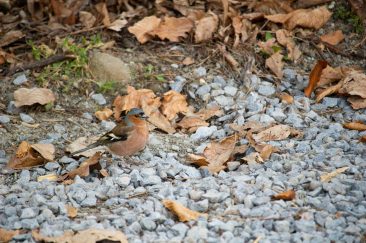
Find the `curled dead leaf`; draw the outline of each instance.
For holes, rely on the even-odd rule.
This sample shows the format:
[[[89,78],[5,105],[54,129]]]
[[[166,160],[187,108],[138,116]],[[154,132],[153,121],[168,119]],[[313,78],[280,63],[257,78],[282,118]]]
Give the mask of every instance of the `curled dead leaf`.
[[[154,35],[158,36],[161,40],[167,39],[172,42],[179,42],[181,38],[186,38],[188,33],[192,30],[193,26],[193,22],[189,18],[183,17],[179,18],[171,17],[165,17],[164,19],[157,28],[150,32],[149,33],[150,35]]]
[[[264,161],[263,159],[258,152],[252,152],[252,153],[242,158],[242,160],[246,161],[248,163],[263,163]]]
[[[64,181],[70,179],[74,179],[76,175],[80,176],[81,177],[85,177],[89,175],[91,170],[94,169],[101,169],[101,164],[100,166],[99,161],[102,155],[102,153],[98,152],[91,157],[81,163],[79,167],[59,177],[58,181]]]
[[[161,109],[163,113],[169,120],[173,120],[179,112],[180,113],[186,113],[188,110],[188,104],[185,96],[173,90],[170,90],[163,95],[163,99],[161,105]]]
[[[30,145],[27,141],[23,141],[19,146],[16,152],[16,154],[11,157],[7,165],[8,168],[17,169],[27,168],[41,165],[45,163],[54,159],[55,147],[51,144],[36,144]]]
[[[279,53],[281,52],[276,52],[268,58],[266,59],[265,64],[278,78],[282,79],[283,77],[283,68],[284,64],[282,61],[283,55]]]
[[[306,97],[310,97],[319,80],[323,69],[327,67],[328,63],[324,60],[318,60],[317,63],[312,70],[309,77],[309,83],[307,87],[305,88],[304,92]]]
[[[329,19],[331,16],[331,12],[327,9],[328,8],[324,6],[319,8],[311,9],[299,9],[289,13],[285,14],[281,14],[269,15],[265,16],[265,18],[272,22],[284,24],[285,28],[289,30],[293,29],[297,26],[301,26],[301,27],[318,29],[322,27]]]
[[[281,140],[285,139],[290,136],[292,130],[294,129],[287,125],[276,125],[274,126],[269,128],[257,134],[253,134],[253,138],[257,143],[260,142],[274,141]]]
[[[175,201],[166,199],[164,200],[163,201],[163,205],[178,217],[179,221],[184,222],[185,222],[198,219],[198,217],[202,216],[206,217],[207,215],[189,209],[185,207],[181,204]]]
[[[283,92],[279,94],[279,97],[283,103],[290,104],[292,104],[294,100],[293,96],[292,96],[285,92]]]
[[[356,96],[366,99],[366,74],[356,70],[348,72],[347,71],[346,79],[343,84],[340,90],[339,91],[340,94],[344,94]]]
[[[37,103],[43,105],[50,103],[52,103],[55,101],[55,97],[52,91],[48,89],[44,88],[34,88],[30,89],[24,88],[20,88],[14,92],[15,106],[19,107],[27,105],[32,105]]]
[[[113,113],[114,112],[110,109],[106,107],[104,109],[100,111],[96,111],[95,114],[96,117],[100,120],[107,120]]]
[[[294,190],[288,190],[288,191],[277,194],[272,196],[271,199],[274,200],[283,200],[288,201],[293,200],[296,196],[296,194]]]
[[[192,154],[187,154],[187,159],[193,164],[200,167],[202,166],[206,166],[210,163],[209,162],[204,156]]]
[[[338,30],[333,32],[325,34],[320,37],[321,41],[325,42],[331,45],[336,45],[338,44],[345,38],[342,31],[340,30]]]
[[[146,17],[133,25],[134,26],[129,27],[128,30],[130,33],[134,34],[138,41],[142,44],[143,44],[150,40],[152,37],[152,35],[148,34],[156,29],[157,29],[161,22],[161,19],[160,19],[155,16],[148,16],[150,17]]]
[[[295,62],[300,58],[301,54],[301,52],[298,46],[297,46],[292,38],[291,33],[288,31],[284,29],[281,29],[276,31],[276,38],[277,40],[281,45],[286,47],[288,51],[288,55],[289,59]]]
[[[343,126],[344,127],[348,129],[361,131],[365,131],[366,129],[366,124],[361,122],[351,122],[347,123],[344,123]]]
[[[193,132],[197,130],[200,127],[204,126],[208,126],[209,124],[209,123],[205,121],[198,117],[184,117],[177,125],[182,128],[187,129],[190,131],[188,132]]]
[[[196,21],[195,26],[195,32],[194,36],[195,40],[195,43],[198,43],[212,39],[212,37],[214,33],[217,29],[218,27],[219,19],[217,15],[211,12],[208,16],[202,18]]]

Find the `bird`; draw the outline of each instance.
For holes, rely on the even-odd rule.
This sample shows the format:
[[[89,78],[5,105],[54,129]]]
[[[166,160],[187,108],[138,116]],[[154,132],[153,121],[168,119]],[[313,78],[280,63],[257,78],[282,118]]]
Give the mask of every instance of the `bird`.
[[[148,118],[141,109],[137,108],[133,108],[127,112],[123,112],[121,115],[122,121],[117,124],[112,130],[106,133],[102,136],[95,142],[80,150],[74,152],[69,155],[72,156],[99,146],[107,146],[110,152],[116,155],[123,156],[130,156],[144,149],[148,141],[149,131],[146,119]]]

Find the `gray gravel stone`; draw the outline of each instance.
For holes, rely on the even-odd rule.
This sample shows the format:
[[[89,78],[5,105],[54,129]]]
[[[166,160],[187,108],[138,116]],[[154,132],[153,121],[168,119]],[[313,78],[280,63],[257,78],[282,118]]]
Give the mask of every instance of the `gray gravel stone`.
[[[22,75],[18,75],[13,81],[13,84],[16,85],[20,85],[28,81],[28,79],[25,74],[20,74]]]
[[[273,85],[269,83],[265,82],[267,83],[263,85],[259,85],[258,89],[258,93],[264,96],[270,96],[274,94],[275,94],[276,91]]]
[[[24,113],[20,113],[20,117],[23,122],[29,123],[33,123],[35,122],[33,118],[30,116]]]
[[[198,141],[203,140],[213,135],[214,132],[217,131],[217,127],[215,126],[211,126],[209,127],[199,127],[194,134],[191,135],[191,139],[194,141]]]
[[[23,208],[20,218],[22,219],[26,219],[33,218],[37,216],[33,209],[31,208],[25,208],[24,210]]]
[[[220,95],[215,97],[215,100],[220,106],[225,107],[229,107],[233,105],[234,105],[234,101],[232,97],[228,97],[223,95]]]
[[[156,229],[156,223],[152,220],[148,218],[145,218],[141,220],[140,223],[140,224],[142,228],[143,229],[147,230],[152,231]]]
[[[90,97],[99,105],[105,105],[106,103],[106,101],[103,95],[101,94],[94,94]]]
[[[176,91],[180,93],[183,89],[184,85],[188,82],[187,81],[184,77],[180,76],[176,76],[174,80],[174,82],[170,83],[170,85],[171,89]]]
[[[93,117],[90,113],[86,112],[82,114],[82,117],[88,120],[93,120]]]
[[[199,67],[194,70],[194,74],[198,77],[202,77],[206,76],[206,72],[207,73],[205,68],[203,67]]]
[[[5,115],[0,115],[0,123],[5,124],[10,122],[10,120],[9,116]]]
[[[15,115],[20,113],[21,111],[21,109],[20,108],[15,106],[15,101],[10,101],[7,107],[7,112],[8,114],[12,114]]]
[[[231,96],[235,96],[238,90],[236,87],[230,86],[225,86],[224,89],[225,94]]]

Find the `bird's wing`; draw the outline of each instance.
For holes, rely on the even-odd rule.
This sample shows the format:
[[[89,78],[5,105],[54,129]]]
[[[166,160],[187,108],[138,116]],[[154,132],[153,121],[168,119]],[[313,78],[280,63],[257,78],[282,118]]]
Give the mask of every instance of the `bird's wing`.
[[[118,125],[110,131],[103,135],[98,141],[99,144],[103,145],[115,142],[127,140],[129,136],[134,129],[134,127],[130,126],[128,126]]]

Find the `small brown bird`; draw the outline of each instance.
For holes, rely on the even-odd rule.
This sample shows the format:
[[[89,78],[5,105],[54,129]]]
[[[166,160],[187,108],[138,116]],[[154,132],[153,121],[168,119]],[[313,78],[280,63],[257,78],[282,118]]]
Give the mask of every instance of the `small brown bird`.
[[[69,155],[71,156],[80,153],[99,146],[107,146],[112,153],[121,156],[130,156],[143,149],[145,146],[148,140],[149,131],[146,119],[147,118],[142,110],[138,108],[133,108],[123,117],[123,121],[119,123],[109,132],[105,134],[94,143],[90,145],[83,149],[74,152]]]

